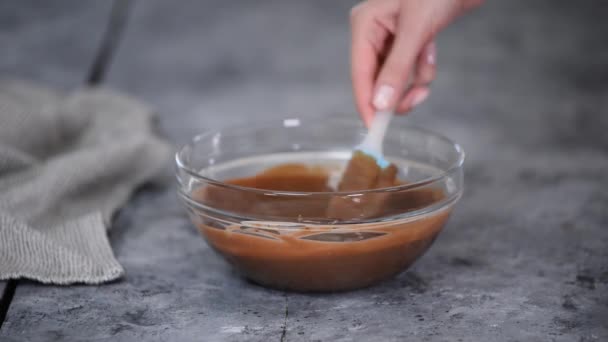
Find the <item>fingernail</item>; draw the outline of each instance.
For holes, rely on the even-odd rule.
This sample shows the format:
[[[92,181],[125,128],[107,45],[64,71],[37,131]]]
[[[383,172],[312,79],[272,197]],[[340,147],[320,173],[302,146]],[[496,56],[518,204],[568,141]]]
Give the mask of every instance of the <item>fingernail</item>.
[[[427,54],[426,59],[428,64],[433,65],[436,63],[436,46],[434,42],[432,43],[430,43],[427,49]]]
[[[429,91],[428,89],[424,89],[418,92],[417,92],[412,101],[412,107],[414,107],[418,105],[424,101],[428,96],[430,92]]]
[[[386,85],[381,85],[377,90],[374,96],[373,100],[373,104],[376,110],[387,110],[394,92],[394,88],[390,86]]]

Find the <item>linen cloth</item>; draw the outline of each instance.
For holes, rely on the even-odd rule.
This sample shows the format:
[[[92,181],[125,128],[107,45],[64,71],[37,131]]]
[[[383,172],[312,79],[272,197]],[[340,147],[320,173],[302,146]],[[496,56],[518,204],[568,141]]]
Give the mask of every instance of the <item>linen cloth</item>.
[[[27,278],[46,283],[62,284],[79,283],[97,284],[119,278],[125,272],[114,256],[107,235],[112,214],[126,202],[135,188],[153,177],[166,167],[171,151],[170,146],[156,136],[152,122],[152,112],[142,103],[113,91],[101,89],[82,89],[67,95],[35,84],[11,80],[0,80],[0,279]]]

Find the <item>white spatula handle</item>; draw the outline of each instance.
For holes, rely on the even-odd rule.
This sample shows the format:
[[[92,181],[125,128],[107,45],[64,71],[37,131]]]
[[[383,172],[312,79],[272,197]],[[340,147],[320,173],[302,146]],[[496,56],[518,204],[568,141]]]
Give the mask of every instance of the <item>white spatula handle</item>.
[[[390,122],[393,116],[393,112],[377,112],[373,119],[367,134],[362,144],[366,149],[371,150],[381,155],[382,155],[382,148],[384,137]]]

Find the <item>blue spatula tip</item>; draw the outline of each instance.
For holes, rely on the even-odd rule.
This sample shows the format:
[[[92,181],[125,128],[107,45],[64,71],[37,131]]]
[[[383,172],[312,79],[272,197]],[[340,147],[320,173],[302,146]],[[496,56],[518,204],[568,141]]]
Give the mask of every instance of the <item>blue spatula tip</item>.
[[[389,166],[390,162],[383,157],[382,155],[377,153],[378,152],[368,150],[366,149],[360,149],[361,152],[373,158],[378,166],[383,169]]]

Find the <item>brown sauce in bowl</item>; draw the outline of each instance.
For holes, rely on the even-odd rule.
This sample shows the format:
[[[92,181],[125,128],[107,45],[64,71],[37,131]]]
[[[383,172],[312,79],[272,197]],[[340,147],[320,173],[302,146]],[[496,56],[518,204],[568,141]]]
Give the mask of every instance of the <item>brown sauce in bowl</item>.
[[[259,193],[214,186],[208,186],[193,191],[192,198],[212,208],[245,216],[280,217],[293,226],[276,228],[254,222],[242,222],[238,224],[219,224],[217,220],[206,216],[193,214],[195,223],[211,247],[217,251],[248,278],[260,284],[275,288],[299,291],[338,291],[365,287],[391,277],[404,270],[426,251],[441,230],[451,211],[451,205],[427,214],[401,219],[356,224],[312,225],[300,219],[364,219],[387,217],[427,207],[444,199],[444,191],[437,189],[417,189],[400,192],[386,193],[380,198],[377,193],[343,199],[339,206],[334,205],[337,197],[328,196],[296,197],[292,199],[278,198]],[[281,191],[317,192],[329,192],[333,190],[328,184],[328,172],[320,167],[310,167],[298,164],[285,164],[267,170],[251,177],[229,180],[225,183],[251,188]]]

